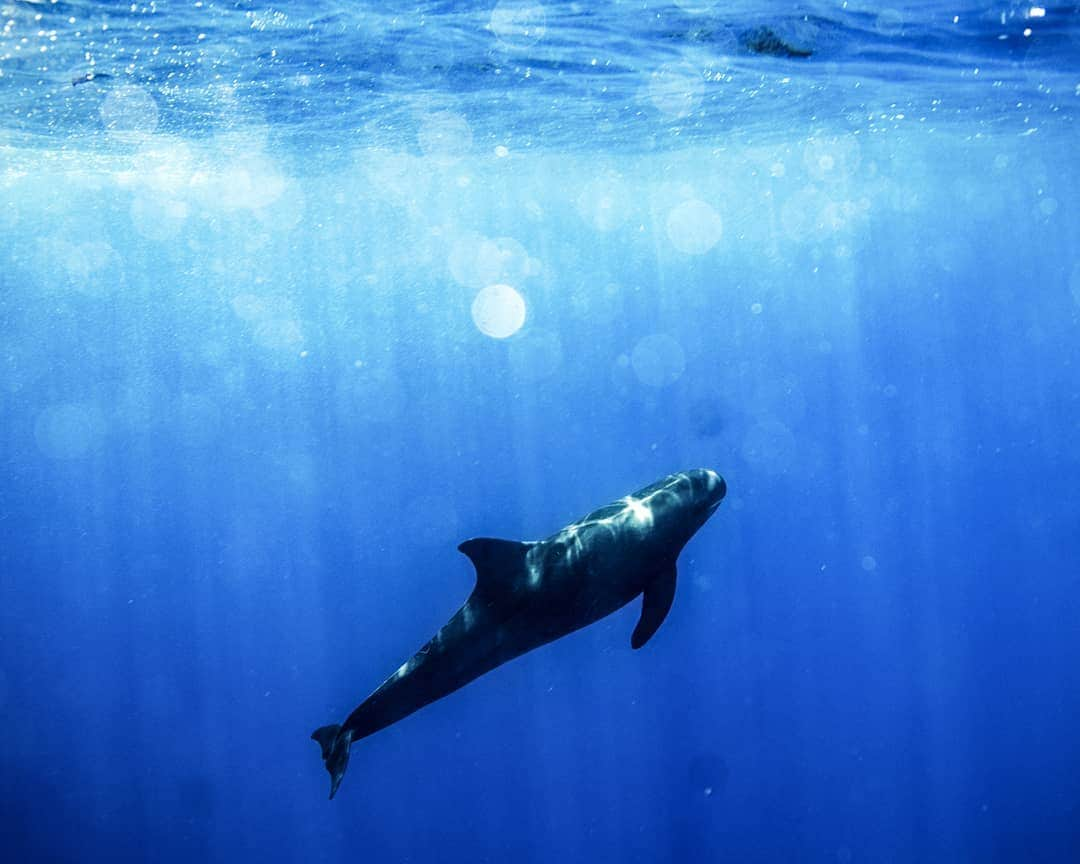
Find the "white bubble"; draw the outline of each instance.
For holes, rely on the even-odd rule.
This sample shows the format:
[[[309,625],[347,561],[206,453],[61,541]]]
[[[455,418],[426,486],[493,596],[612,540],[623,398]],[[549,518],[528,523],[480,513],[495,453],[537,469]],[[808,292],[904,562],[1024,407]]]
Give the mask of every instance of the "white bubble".
[[[1057,200],[1051,197],[1046,197],[1039,201],[1039,210],[1043,216],[1049,217],[1056,213],[1059,205]]]
[[[531,259],[522,244],[510,237],[488,238],[478,234],[471,233],[461,236],[452,246],[448,261],[448,265],[452,276],[459,284],[472,288],[478,288],[497,283],[521,284],[539,266]]]
[[[611,231],[623,224],[628,217],[630,209],[630,196],[622,180],[614,176],[603,176],[594,179],[587,183],[577,198],[577,209],[582,218],[595,229],[604,232]]]
[[[659,333],[646,336],[639,341],[634,348],[630,360],[634,371],[641,383],[647,386],[658,388],[672,384],[680,378],[685,370],[685,354],[679,342],[670,335]]]
[[[511,362],[516,374],[526,380],[539,380],[549,377],[557,372],[562,362],[563,354],[562,344],[557,334],[542,330],[531,328],[529,332],[510,344],[509,351]]]
[[[755,315],[759,315],[763,312],[763,308],[762,303],[756,302],[751,304],[750,309],[751,313]]]
[[[154,98],[142,88],[134,85],[126,85],[110,89],[101,106],[99,113],[103,124],[108,131],[120,133],[149,133],[154,131],[158,124],[158,109]]]
[[[508,50],[520,50],[529,48],[544,38],[546,31],[546,12],[541,4],[524,0],[501,0],[495,5],[489,20],[488,28],[496,37],[501,47]]]
[[[795,437],[785,424],[774,418],[767,418],[752,426],[744,438],[741,452],[744,459],[769,474],[781,474],[787,472],[794,462],[797,448]]]
[[[76,459],[87,455],[105,432],[105,421],[97,407],[89,403],[68,402],[51,405],[39,414],[35,424],[34,435],[40,450],[48,457],[56,459]]]
[[[471,308],[472,317],[478,329],[486,335],[500,339],[506,338],[517,332],[524,324],[526,317],[526,304],[521,295],[510,285],[502,284],[494,284],[483,289],[476,295]]]
[[[848,180],[859,165],[861,154],[859,143],[854,135],[814,137],[807,142],[803,154],[803,161],[807,172],[813,179],[827,183]]]
[[[666,223],[667,236],[674,247],[685,254],[700,255],[712,249],[721,238],[723,229],[721,217],[708,203],[695,199],[691,199],[676,206],[669,212]]]
[[[870,555],[865,555],[861,561],[861,566],[864,571],[869,572],[876,570],[877,564],[876,559]]]
[[[673,118],[683,118],[692,113],[699,103],[704,93],[705,84],[702,72],[689,64],[681,63],[670,63],[662,66],[651,74],[648,84],[649,99],[656,108],[664,114]]]
[[[473,144],[473,135],[470,125],[464,117],[451,111],[441,111],[426,116],[421,122],[418,134],[418,143],[424,155],[440,164],[451,164],[461,159],[471,151]]]

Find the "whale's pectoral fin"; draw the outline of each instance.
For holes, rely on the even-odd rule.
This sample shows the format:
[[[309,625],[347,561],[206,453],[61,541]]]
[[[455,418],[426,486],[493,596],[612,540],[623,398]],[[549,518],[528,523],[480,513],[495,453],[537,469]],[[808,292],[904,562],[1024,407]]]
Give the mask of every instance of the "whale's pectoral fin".
[[[676,569],[674,565],[656,574],[644,591],[641,616],[631,636],[631,648],[638,649],[645,645],[664,621],[671,607],[674,598],[676,582]]]
[[[329,798],[333,798],[340,784],[348,765],[353,732],[349,730],[343,731],[337,723],[317,728],[310,737],[320,745],[326,768],[330,775],[331,783]]]
[[[490,538],[473,538],[460,544],[458,549],[473,562],[477,574],[476,592],[494,598],[513,595],[524,584],[527,577],[526,556],[533,543]]]

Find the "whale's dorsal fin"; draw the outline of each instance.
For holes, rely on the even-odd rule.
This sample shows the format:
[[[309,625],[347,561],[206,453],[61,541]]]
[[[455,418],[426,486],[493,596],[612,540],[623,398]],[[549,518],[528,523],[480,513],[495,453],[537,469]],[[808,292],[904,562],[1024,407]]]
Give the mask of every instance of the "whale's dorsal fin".
[[[645,645],[663,622],[671,607],[674,598],[676,582],[676,568],[674,562],[668,567],[657,572],[644,591],[641,616],[631,636],[631,645],[633,649],[638,649]]]
[[[470,558],[476,570],[477,579],[476,592],[491,596],[499,596],[511,594],[524,584],[526,576],[526,556],[529,550],[536,543],[490,538],[472,538],[461,543],[457,549]]]

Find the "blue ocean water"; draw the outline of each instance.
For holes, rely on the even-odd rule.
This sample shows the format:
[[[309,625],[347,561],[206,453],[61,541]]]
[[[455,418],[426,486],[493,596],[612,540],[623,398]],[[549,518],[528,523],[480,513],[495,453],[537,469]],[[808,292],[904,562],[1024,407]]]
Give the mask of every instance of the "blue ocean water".
[[[1080,138],[1080,6],[1005,2],[522,2],[448,3],[1,2],[0,32],[0,851],[5,861],[736,862],[1062,862],[1080,860],[1080,369]],[[348,775],[332,803],[311,729],[341,719],[441,625],[472,590],[473,567],[454,547],[468,536],[537,538],[664,474],[701,465],[723,473],[729,496],[682,555],[673,612],[645,649],[629,650],[638,604],[503,667],[354,747]]]

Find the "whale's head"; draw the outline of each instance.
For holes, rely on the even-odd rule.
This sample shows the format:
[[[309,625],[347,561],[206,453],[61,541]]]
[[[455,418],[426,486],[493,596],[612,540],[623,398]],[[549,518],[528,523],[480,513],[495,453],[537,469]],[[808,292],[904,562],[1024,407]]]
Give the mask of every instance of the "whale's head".
[[[693,469],[671,475],[629,496],[632,508],[640,512],[650,540],[672,550],[675,555],[708,519],[716,509],[726,494],[726,483],[718,473],[709,469]]]
[[[687,515],[700,517],[699,527],[711,516],[725,496],[727,487],[723,477],[712,469],[690,469],[679,476],[688,488],[682,496],[682,506],[688,511]]]

